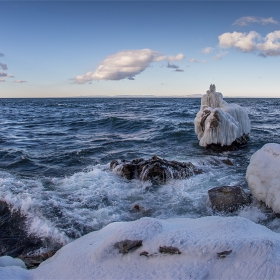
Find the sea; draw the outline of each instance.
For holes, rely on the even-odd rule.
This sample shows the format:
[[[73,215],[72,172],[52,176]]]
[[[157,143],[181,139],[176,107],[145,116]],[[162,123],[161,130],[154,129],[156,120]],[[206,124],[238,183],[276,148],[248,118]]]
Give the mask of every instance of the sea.
[[[181,217],[192,218],[215,215],[210,207],[207,190],[219,186],[240,186],[247,191],[246,170],[252,155],[266,143],[280,143],[280,126],[279,117],[280,99],[226,98],[226,102],[239,104],[247,111],[251,122],[250,142],[236,150],[219,152],[206,149],[200,146],[194,130],[194,119],[200,108],[200,98],[68,98],[62,99],[0,99],[0,201],[5,202],[10,211],[2,211],[0,217],[0,255],[34,254],[58,248],[92,231],[96,231],[113,222],[136,220],[146,216],[164,219]],[[138,158],[148,159],[155,155],[168,160],[191,162],[204,172],[182,180],[171,179],[159,185],[149,181],[129,180],[110,170],[110,161],[115,160],[130,160]],[[217,215],[239,215],[266,226],[280,233],[280,219],[262,204],[256,202],[231,214],[221,213]],[[233,166],[222,163],[226,159],[232,160]]]

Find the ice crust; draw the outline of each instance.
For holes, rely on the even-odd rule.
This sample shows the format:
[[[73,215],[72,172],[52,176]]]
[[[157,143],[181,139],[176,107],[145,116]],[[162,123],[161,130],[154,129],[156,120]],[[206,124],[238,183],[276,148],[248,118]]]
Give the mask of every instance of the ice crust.
[[[249,134],[250,130],[250,121],[247,113],[245,109],[240,106],[236,104],[229,104],[223,100],[223,96],[222,93],[216,91],[215,85],[210,85],[210,89],[202,96],[201,101],[201,107],[199,112],[198,112],[194,121],[195,127],[195,132],[198,137],[200,146],[205,146],[212,144],[219,144],[222,146],[228,146],[232,144],[236,139],[245,135]]]
[[[280,213],[280,145],[275,143],[268,143],[259,150],[252,155],[249,166],[247,167],[246,178],[250,189],[254,197],[261,201],[265,202],[268,207],[272,208],[275,213]]]
[[[24,279],[28,280],[45,279],[150,279],[277,279],[280,274],[280,235],[262,226],[241,217],[221,217],[211,216],[196,219],[182,218],[162,220],[153,218],[144,218],[131,222],[120,222],[112,223],[100,230],[88,234],[63,247],[52,257],[44,262],[36,269],[28,271],[22,268],[13,266],[0,267],[0,279],[9,279],[4,276],[14,276],[10,279]],[[127,254],[121,254],[114,244],[125,239],[143,241],[143,246]],[[178,248],[182,254],[172,255],[159,253],[159,246],[172,246]],[[218,254],[225,251],[230,252],[225,258],[219,258]],[[139,256],[142,251],[146,251],[152,256]]]

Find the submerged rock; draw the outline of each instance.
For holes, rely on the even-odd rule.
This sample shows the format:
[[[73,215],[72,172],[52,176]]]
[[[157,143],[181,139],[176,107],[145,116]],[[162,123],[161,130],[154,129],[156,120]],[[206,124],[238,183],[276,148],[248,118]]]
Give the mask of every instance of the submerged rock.
[[[250,204],[252,200],[250,195],[246,194],[242,188],[237,186],[223,186],[221,187],[217,187],[209,190],[208,193],[210,202],[213,210],[217,211],[226,212],[231,212],[236,210],[241,206]]]
[[[198,137],[200,146],[220,151],[236,149],[239,146],[247,142],[248,140],[250,129],[250,121],[247,112],[240,106],[236,104],[229,104],[223,100],[223,95],[216,91],[216,86],[211,84],[209,89],[201,99],[201,107],[199,112],[198,112],[194,121],[195,127],[195,132]]]
[[[190,177],[194,174],[199,174],[203,172],[198,169],[190,162],[186,163],[184,162],[170,161],[160,158],[154,155],[151,159],[147,160],[141,158],[132,160],[131,162],[125,161],[120,162],[114,159],[110,164],[110,168],[114,170],[122,176],[130,180],[133,179],[139,179],[143,181],[151,180],[157,182],[166,182],[167,180],[172,178],[177,179],[182,179]]]

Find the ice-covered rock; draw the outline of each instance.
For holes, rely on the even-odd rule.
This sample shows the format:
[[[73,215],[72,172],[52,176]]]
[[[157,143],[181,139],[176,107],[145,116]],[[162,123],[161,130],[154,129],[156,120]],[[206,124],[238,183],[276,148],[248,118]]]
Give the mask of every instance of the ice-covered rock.
[[[254,197],[259,200],[265,202],[268,207],[272,208],[275,213],[280,213],[280,145],[275,143],[268,143],[259,150],[252,155],[249,166],[247,167],[246,178],[250,189]]]
[[[223,96],[222,93],[216,91],[215,85],[210,84],[210,88],[201,99],[201,107],[199,112],[198,112],[194,121],[195,127],[195,132],[198,137],[200,146],[206,147],[212,144],[217,144],[223,146],[231,146],[234,142],[237,144],[241,144],[247,141],[250,130],[250,121],[246,110],[237,104],[229,104],[223,100]]]
[[[68,244],[62,248],[52,257],[45,261],[37,269],[27,270],[17,266],[10,266],[0,267],[0,279],[44,280],[53,279],[67,280],[78,279],[206,279],[279,279],[280,271],[280,235],[263,226],[254,223],[245,218],[237,217],[225,217],[212,216],[195,219],[182,218],[162,220],[148,217],[132,222],[118,222],[110,224],[101,230],[90,233]],[[132,250],[127,254],[121,254],[114,244],[124,240],[142,240],[142,246]]]

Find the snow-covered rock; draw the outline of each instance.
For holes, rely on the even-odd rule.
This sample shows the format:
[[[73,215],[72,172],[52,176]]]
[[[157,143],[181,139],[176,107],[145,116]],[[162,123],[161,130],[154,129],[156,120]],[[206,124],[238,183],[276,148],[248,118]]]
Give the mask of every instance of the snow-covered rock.
[[[268,143],[255,153],[251,157],[249,166],[247,167],[246,178],[250,189],[254,197],[259,200],[265,202],[268,207],[272,208],[275,213],[280,213],[280,145],[275,143]]]
[[[250,121],[246,110],[237,104],[229,104],[223,100],[223,96],[222,93],[216,91],[215,85],[210,84],[210,88],[201,99],[201,107],[199,112],[198,112],[194,121],[195,127],[195,132],[198,137],[200,146],[206,147],[212,144],[218,144],[222,146],[230,146],[234,141],[241,142],[245,142],[250,130]]]
[[[195,219],[182,218],[163,220],[152,218],[144,218],[131,222],[118,222],[110,224],[101,230],[90,233],[63,247],[52,257],[41,264],[38,268],[28,271],[18,267],[8,267],[0,268],[0,279],[9,279],[2,276],[11,276],[15,273],[11,279],[24,279],[28,280],[47,279],[128,279],[278,279],[280,274],[280,235],[275,233],[263,226],[254,223],[242,217],[218,217],[212,216]],[[126,254],[120,253],[114,244],[124,240],[141,240],[143,245],[134,250],[130,251]],[[178,253],[159,253],[168,251],[159,248],[173,248]]]

